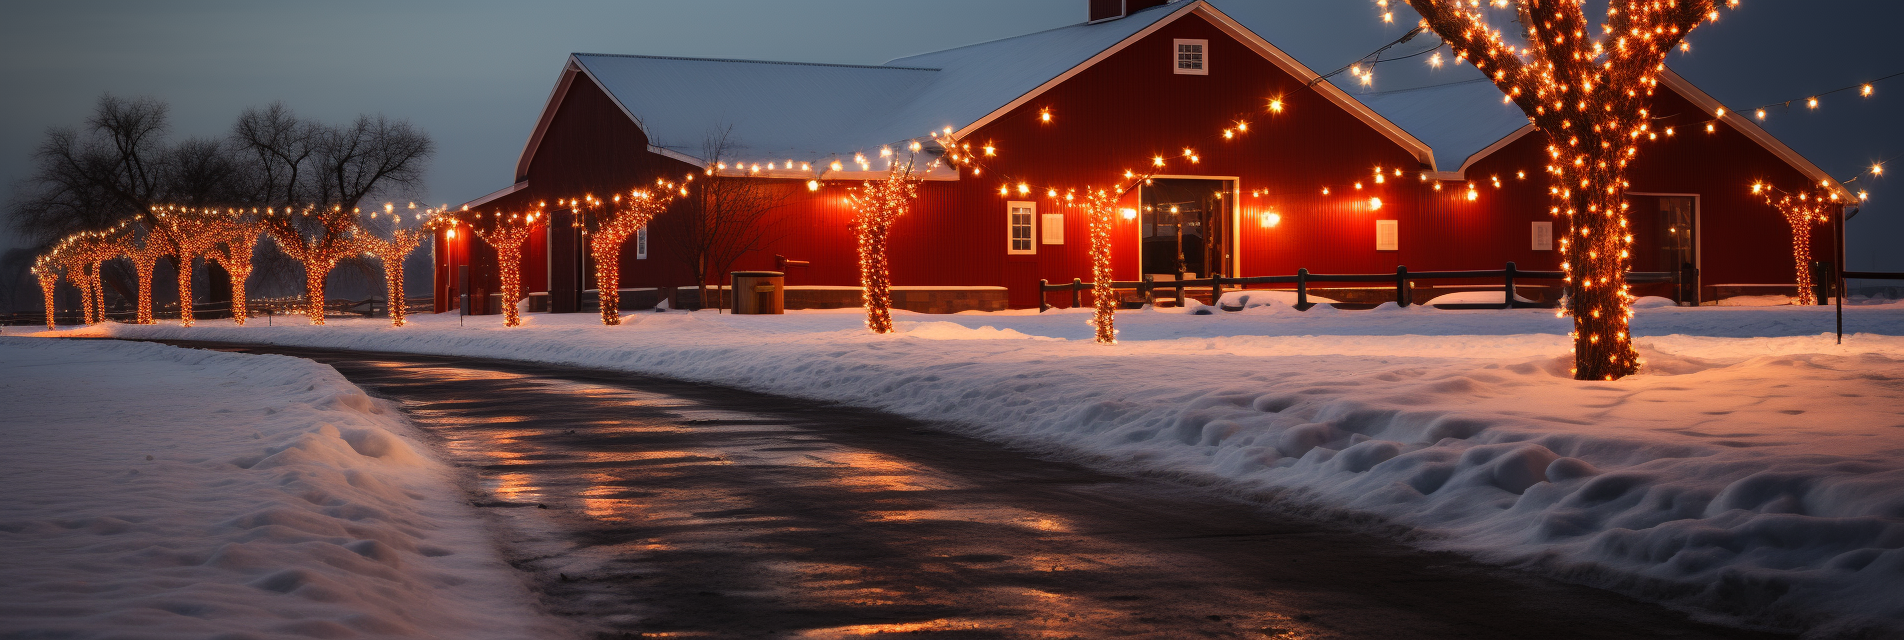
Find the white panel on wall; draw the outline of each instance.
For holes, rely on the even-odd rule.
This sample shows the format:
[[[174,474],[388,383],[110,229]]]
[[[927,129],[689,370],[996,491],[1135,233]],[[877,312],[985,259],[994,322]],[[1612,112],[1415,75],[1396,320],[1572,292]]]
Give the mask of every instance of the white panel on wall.
[[[1043,226],[1042,233],[1042,244],[1053,245],[1064,245],[1064,214],[1047,213],[1042,215]]]
[[[1553,251],[1553,223],[1549,221],[1534,221],[1532,225],[1532,249],[1538,251]]]
[[[1398,233],[1398,220],[1376,220],[1376,251],[1397,251],[1399,242]]]

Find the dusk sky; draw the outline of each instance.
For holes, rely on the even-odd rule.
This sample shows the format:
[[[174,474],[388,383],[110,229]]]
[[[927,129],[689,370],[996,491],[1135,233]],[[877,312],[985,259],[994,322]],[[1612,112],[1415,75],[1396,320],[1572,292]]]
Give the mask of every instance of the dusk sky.
[[[569,52],[624,53],[862,64],[1082,22],[1086,0],[697,0],[690,2],[65,2],[13,7],[0,29],[0,122],[0,183],[10,185],[28,174],[31,150],[50,126],[79,125],[102,93],[156,97],[170,102],[174,137],[223,136],[241,109],[281,100],[306,117],[341,123],[363,112],[410,120],[431,134],[439,148],[421,202],[459,204],[509,184],[515,160]],[[1677,71],[1736,110],[1792,99],[1904,72],[1904,60],[1888,42],[1904,8],[1882,0],[1748,0],[1691,36],[1692,52],[1668,60]],[[1904,81],[1903,77],[1878,83],[1872,99],[1847,92],[1827,96],[1818,112],[1773,110],[1765,127],[1841,180],[1904,154]],[[1400,5],[1395,24],[1383,24],[1372,0],[1217,0],[1214,4],[1318,71],[1337,69],[1402,34],[1417,18]],[[1904,235],[1904,208],[1889,204],[1904,194],[1866,172],[1853,188],[1870,190],[1873,199],[1852,224],[1851,269],[1904,269],[1904,259],[1892,248]],[[1463,79],[1471,67],[1429,73],[1419,58],[1378,67],[1377,89],[1388,90]],[[1423,38],[1397,48],[1397,53],[1418,51],[1434,40]]]

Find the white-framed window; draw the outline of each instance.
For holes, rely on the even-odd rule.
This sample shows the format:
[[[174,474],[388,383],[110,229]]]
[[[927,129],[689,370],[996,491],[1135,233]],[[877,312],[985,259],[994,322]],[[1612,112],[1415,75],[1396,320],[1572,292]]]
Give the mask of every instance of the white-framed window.
[[[1034,242],[1034,222],[1036,215],[1036,206],[1034,202],[1026,201],[1009,201],[1008,206],[1008,254],[1034,254],[1036,250]]]
[[[649,236],[648,227],[644,225],[637,230],[636,235],[636,259],[640,260],[644,260],[648,258],[648,244]]]
[[[1532,226],[1532,250],[1539,251],[1553,251],[1553,223],[1549,221],[1533,221]]]
[[[1174,74],[1208,75],[1206,54],[1208,41],[1203,39],[1175,39],[1173,48],[1174,60]]]
[[[1399,237],[1397,220],[1376,220],[1376,251],[1398,251]]]
[[[1060,213],[1047,213],[1042,215],[1041,243],[1048,245],[1064,245],[1064,216]]]

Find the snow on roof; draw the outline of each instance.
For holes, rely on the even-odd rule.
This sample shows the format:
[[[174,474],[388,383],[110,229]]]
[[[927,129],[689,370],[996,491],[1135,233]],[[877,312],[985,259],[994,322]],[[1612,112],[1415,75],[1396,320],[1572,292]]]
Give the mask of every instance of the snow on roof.
[[[1192,3],[1183,3],[1145,10],[1122,19],[1093,24],[1081,24],[889,61],[883,66],[822,64],[577,53],[572,58],[628,112],[649,136],[651,145],[692,158],[701,158],[704,138],[719,127],[732,125],[731,137],[741,145],[731,156],[765,161],[776,158],[806,161],[842,157],[923,136],[946,127],[963,128]]]
[[[1435,166],[1442,172],[1454,172],[1462,168],[1467,159],[1528,125],[1529,121],[1516,104],[1502,102],[1502,92],[1484,78],[1477,77],[1473,81],[1355,95],[1356,99],[1429,145],[1435,156]]]
[[[729,156],[762,160],[770,158],[809,160],[832,153],[851,153],[856,148],[840,144],[877,145],[907,136],[887,135],[867,123],[890,119],[890,113],[932,81],[936,70],[899,66],[863,66],[575,53],[574,59],[627,111],[649,137],[651,145],[700,159],[707,135],[731,125],[730,139],[740,144]],[[924,132],[924,126],[911,127],[914,136]]]

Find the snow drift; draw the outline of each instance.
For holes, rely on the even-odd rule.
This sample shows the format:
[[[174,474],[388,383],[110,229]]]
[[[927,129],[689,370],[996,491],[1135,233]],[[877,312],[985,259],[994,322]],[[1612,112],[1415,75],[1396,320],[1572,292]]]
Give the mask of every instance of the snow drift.
[[[109,638],[424,637],[517,638],[550,635],[513,570],[502,563],[446,467],[401,434],[407,428],[385,403],[371,399],[328,367],[289,357],[239,355],[138,343],[0,339],[0,396],[8,399],[0,425],[0,548],[0,626],[7,637]]]

